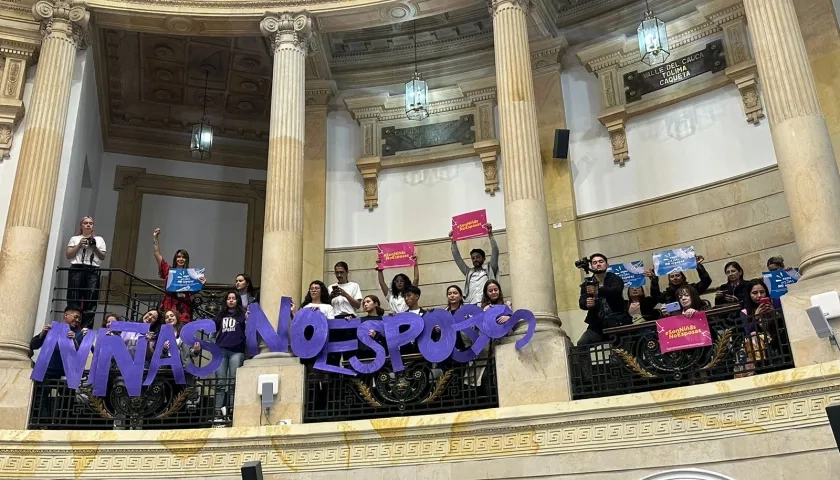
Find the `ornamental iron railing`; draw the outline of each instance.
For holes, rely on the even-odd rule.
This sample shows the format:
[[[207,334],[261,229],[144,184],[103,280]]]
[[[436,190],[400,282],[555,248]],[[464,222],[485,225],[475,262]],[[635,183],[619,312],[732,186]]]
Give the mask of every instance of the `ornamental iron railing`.
[[[458,363],[450,360],[437,364],[426,361],[418,354],[402,355],[405,369],[394,373],[388,360],[381,370],[373,374],[352,376],[322,372],[307,366],[306,373],[306,392],[304,423],[325,422],[451,412],[494,408],[498,407],[497,379],[492,345],[476,359],[467,363]]]
[[[771,372],[795,367],[782,311],[774,310],[764,315],[743,317],[733,307],[706,311],[712,342],[711,346],[661,353],[656,321],[650,321],[604,330],[607,340],[598,344],[571,348],[569,358],[573,399],[593,398],[677,387],[730,379]]]
[[[156,376],[151,385],[142,387],[141,396],[131,397],[118,370],[111,370],[106,395],[98,397],[93,395],[93,388],[87,381],[87,371],[79,390],[70,390],[63,378],[50,377],[34,384],[32,403],[28,429],[70,430],[133,429],[169,429],[227,427],[231,425],[235,387],[235,379],[189,378],[186,384],[176,384],[170,370],[164,368]]]

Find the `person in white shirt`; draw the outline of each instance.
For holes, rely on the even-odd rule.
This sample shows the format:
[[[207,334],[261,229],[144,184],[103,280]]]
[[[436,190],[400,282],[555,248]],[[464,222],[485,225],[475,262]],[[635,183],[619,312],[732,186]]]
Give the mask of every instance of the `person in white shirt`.
[[[355,312],[361,307],[361,302],[363,298],[359,284],[348,280],[349,269],[346,262],[340,261],[334,265],[334,272],[337,282],[330,285],[328,289],[335,314],[335,318],[355,318]],[[356,338],[354,334],[352,338]]]
[[[486,283],[490,280],[497,280],[499,273],[499,250],[493,234],[491,224],[485,224],[487,230],[491,248],[491,258],[489,264],[485,265],[486,256],[484,250],[477,248],[470,251],[470,259],[474,268],[469,268],[464,261],[461,255],[455,240],[451,241],[451,249],[453,258],[460,271],[466,276],[463,293],[465,304],[481,304],[483,291]],[[451,230],[448,236],[452,239],[453,233]]]
[[[389,289],[385,281],[382,267],[380,265],[380,260],[376,260],[377,266],[378,280],[383,295],[385,295],[392,313],[400,313],[408,310],[404,297],[405,293],[410,286],[419,284],[419,267],[416,253],[411,257],[414,262],[414,278],[413,282],[409,279],[407,275],[401,273],[394,276]]]
[[[80,227],[79,234],[71,237],[66,250],[66,256],[71,262],[68,278],[67,305],[76,307],[83,313],[82,326],[89,329],[93,327],[99,287],[99,267],[106,254],[106,244],[103,238],[94,235],[94,221],[92,217],[83,217],[80,221]]]
[[[324,283],[316,280],[310,283],[308,292],[300,308],[301,310],[307,308],[321,311],[327,319],[335,319],[335,312],[330,302],[328,291]]]

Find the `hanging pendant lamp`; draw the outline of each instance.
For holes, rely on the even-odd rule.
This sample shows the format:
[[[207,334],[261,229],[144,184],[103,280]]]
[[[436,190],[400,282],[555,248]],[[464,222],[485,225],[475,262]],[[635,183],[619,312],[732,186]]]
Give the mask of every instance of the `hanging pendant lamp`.
[[[200,160],[205,160],[211,158],[211,153],[213,141],[213,128],[206,114],[206,109],[208,101],[207,92],[210,67],[204,65],[205,75],[205,79],[204,94],[202,98],[203,112],[199,122],[193,125],[190,146],[191,157]]]
[[[641,59],[643,63],[652,66],[659,64],[664,63],[670,54],[665,22],[654,16],[649,7],[647,0],[645,0],[646,8],[644,19],[639,26],[637,30]]]
[[[416,27],[416,20],[414,20],[414,33],[413,37],[414,43],[414,63],[415,69],[413,77],[405,85],[405,111],[407,119],[419,121],[429,117],[428,104],[428,85],[421,77],[417,70],[417,50]]]

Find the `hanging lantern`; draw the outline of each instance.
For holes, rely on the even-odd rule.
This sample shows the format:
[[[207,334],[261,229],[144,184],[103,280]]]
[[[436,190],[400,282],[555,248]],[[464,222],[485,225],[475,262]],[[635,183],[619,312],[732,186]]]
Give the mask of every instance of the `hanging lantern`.
[[[414,33],[413,37],[414,45],[414,62],[415,70],[412,79],[405,84],[405,111],[407,119],[420,121],[429,117],[428,104],[428,85],[421,77],[417,70],[417,51],[416,28],[416,19],[414,22]]]
[[[199,122],[193,125],[190,144],[191,157],[200,160],[210,159],[213,141],[213,128],[206,114],[206,109],[209,97],[207,95],[208,80],[211,67],[207,66],[201,66],[205,71],[205,80],[204,93],[201,98],[201,102],[203,106],[203,113]]]
[[[652,66],[665,62],[669,55],[669,48],[665,22],[655,17],[651,11],[647,10],[643,21],[639,26],[637,30],[641,59],[642,62]]]
[[[203,116],[198,123],[193,126],[190,146],[191,156],[196,159],[201,160],[209,159],[211,155],[211,151],[213,142],[213,128],[209,121],[208,117]]]
[[[423,120],[429,116],[429,112],[427,108],[428,102],[428,87],[426,82],[421,79],[421,75],[415,71],[413,78],[405,84],[405,109],[406,117],[411,120]]]

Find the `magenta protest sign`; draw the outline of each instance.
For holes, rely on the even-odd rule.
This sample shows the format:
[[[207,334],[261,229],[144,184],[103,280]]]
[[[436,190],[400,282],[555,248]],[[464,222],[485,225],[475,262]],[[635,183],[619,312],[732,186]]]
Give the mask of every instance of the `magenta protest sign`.
[[[487,222],[486,214],[486,210],[482,209],[477,211],[469,212],[452,217],[452,240],[456,241],[487,236],[488,234],[486,226]]]
[[[683,315],[675,316],[662,319],[656,321],[661,353],[667,353],[682,350],[702,347],[711,346],[712,342],[710,330],[706,315],[702,312],[697,312],[691,317],[687,317]]]
[[[377,245],[378,250],[379,268],[384,269],[410,267],[416,265],[413,258],[415,250],[414,244],[410,242],[401,242],[397,243],[381,244]]]

